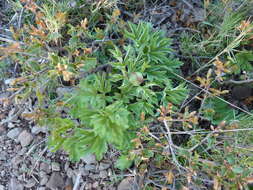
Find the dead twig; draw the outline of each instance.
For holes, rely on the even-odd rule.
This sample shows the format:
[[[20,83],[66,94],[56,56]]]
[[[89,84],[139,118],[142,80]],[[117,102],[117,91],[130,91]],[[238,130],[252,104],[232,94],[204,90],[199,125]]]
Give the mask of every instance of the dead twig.
[[[253,79],[241,80],[242,81],[231,80],[233,79],[227,81],[221,82],[219,83],[224,84],[246,84],[253,83]]]
[[[166,136],[167,136],[168,141],[168,145],[170,152],[172,156],[173,161],[178,168],[180,172],[180,168],[184,170],[185,170],[187,169],[183,167],[178,161],[176,157],[176,155],[173,147],[175,147],[175,146],[172,140],[170,129],[168,125],[166,120],[164,118],[163,122],[167,132]]]
[[[253,128],[242,128],[238,129],[232,129],[224,130],[208,131],[203,131],[205,130],[198,131],[194,130],[190,131],[175,131],[173,132],[172,130],[171,134],[175,134],[182,135],[186,134],[190,135],[195,134],[206,134],[221,133],[234,132],[249,131],[253,131]]]

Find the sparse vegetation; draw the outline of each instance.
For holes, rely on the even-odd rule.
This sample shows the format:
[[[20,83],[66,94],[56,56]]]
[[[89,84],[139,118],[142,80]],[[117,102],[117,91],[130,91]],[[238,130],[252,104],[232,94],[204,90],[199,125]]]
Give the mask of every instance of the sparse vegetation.
[[[253,156],[252,152],[253,134],[253,97],[253,55],[252,46],[253,26],[251,18],[253,4],[249,0],[207,1],[203,2],[204,19],[196,23],[190,23],[186,30],[178,35],[169,35],[169,31],[156,27],[156,23],[152,23],[139,19],[138,14],[142,8],[141,2],[122,1],[54,1],[40,0],[34,1],[22,0],[12,2],[14,7],[21,7],[24,12],[22,26],[9,28],[12,39],[8,40],[1,37],[1,46],[0,79],[4,81],[8,73],[6,68],[16,65],[20,70],[17,77],[8,82],[8,91],[15,93],[15,104],[26,101],[28,97],[34,100],[34,112],[23,113],[21,117],[31,119],[42,126],[48,126],[50,130],[48,145],[51,151],[56,151],[62,149],[67,152],[71,161],[75,162],[88,153],[94,153],[100,161],[106,153],[113,150],[118,152],[114,167],[123,170],[135,167],[140,176],[146,176],[141,189],[248,189],[253,177]],[[147,0],[144,5],[156,3]],[[12,100],[4,100],[5,104],[10,104]],[[179,44],[177,48],[173,44]]]

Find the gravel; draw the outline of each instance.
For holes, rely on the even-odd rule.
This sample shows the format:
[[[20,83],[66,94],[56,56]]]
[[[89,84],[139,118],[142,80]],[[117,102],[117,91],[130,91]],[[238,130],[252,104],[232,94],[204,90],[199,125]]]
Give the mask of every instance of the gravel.
[[[7,134],[7,137],[13,140],[17,140],[16,139],[19,135],[21,131],[21,129],[19,128],[13,128],[15,129],[11,129]]]

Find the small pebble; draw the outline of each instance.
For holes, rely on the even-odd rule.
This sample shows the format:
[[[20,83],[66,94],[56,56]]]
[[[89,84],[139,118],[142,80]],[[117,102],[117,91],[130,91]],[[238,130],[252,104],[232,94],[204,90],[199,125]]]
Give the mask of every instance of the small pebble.
[[[17,140],[16,139],[19,135],[21,131],[21,129],[19,128],[13,128],[15,129],[11,129],[7,134],[7,137],[13,140]]]
[[[51,167],[52,167],[52,171],[60,171],[60,164],[56,162],[52,162]]]
[[[95,170],[96,168],[96,166],[94,165],[85,165],[85,170],[88,171]]]
[[[27,131],[25,129],[24,131],[20,133],[18,137],[18,141],[19,141],[22,147],[28,146],[32,141],[33,140],[33,136]]]

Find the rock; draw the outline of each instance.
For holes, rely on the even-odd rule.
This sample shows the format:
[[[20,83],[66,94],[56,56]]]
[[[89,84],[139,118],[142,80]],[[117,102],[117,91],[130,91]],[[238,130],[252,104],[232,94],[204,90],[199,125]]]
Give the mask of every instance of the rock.
[[[133,184],[134,179],[132,177],[128,177],[124,179],[123,179],[118,186],[118,188],[116,189],[121,190],[131,190],[131,187]]]
[[[3,177],[4,177],[6,173],[3,169],[0,173],[0,176]]]
[[[66,173],[68,177],[68,178],[72,178],[73,174],[74,176],[74,172],[71,168],[68,168],[67,172],[66,170]]]
[[[37,190],[46,190],[46,188],[44,187],[38,187]]]
[[[89,177],[95,181],[100,179],[100,178],[99,174],[93,174],[89,176]]]
[[[100,172],[101,170],[105,170],[109,168],[110,166],[110,164],[106,163],[100,163],[99,168]]]
[[[15,126],[13,123],[9,122],[7,126],[9,129],[16,127]]]
[[[1,125],[0,126],[0,136],[4,134],[3,133],[7,130]]]
[[[99,183],[97,181],[93,183],[92,187],[95,189],[97,189],[99,187]]]
[[[4,190],[5,189],[3,185],[0,185],[0,190]]]
[[[15,129],[11,129],[7,134],[7,137],[13,140],[17,140],[16,139],[19,135],[21,131],[21,129],[19,128],[13,128]]]
[[[21,156],[16,156],[12,158],[11,163],[13,166],[13,168],[18,168],[19,165],[23,160]]]
[[[107,172],[108,171],[103,170],[101,172],[100,170],[99,177],[102,178],[103,178],[103,179],[108,177]]]
[[[40,133],[46,133],[47,132],[47,128],[46,127],[34,126],[33,128],[32,126],[31,133],[36,135]]]
[[[20,183],[19,182],[15,177],[14,177],[10,179],[8,187],[9,187],[8,190],[23,190],[24,188],[24,186]]]
[[[40,165],[40,170],[46,172],[47,174],[51,172],[51,168],[50,165],[44,162],[43,161]]]
[[[48,181],[48,176],[47,175],[43,175],[40,181],[40,185],[42,185],[43,186],[44,184],[45,186]]]
[[[56,162],[52,162],[51,167],[53,172],[54,171],[60,171],[60,164]]]
[[[75,8],[77,6],[77,2],[73,0],[69,2],[68,3],[71,8]]]
[[[81,158],[81,160],[85,162],[86,164],[90,165],[91,164],[95,164],[97,162],[96,159],[95,155],[91,154],[87,154],[87,155]]]
[[[89,171],[88,171],[84,169],[82,171],[82,176],[88,176],[89,175]]]
[[[22,147],[28,146],[32,141],[33,140],[33,136],[27,131],[25,129],[24,131],[20,133],[18,137],[18,141],[19,141]]]
[[[57,188],[62,189],[62,188],[64,185],[64,181],[62,177],[59,172],[53,172],[50,177],[49,181],[47,182],[46,187],[52,190],[57,189]]]
[[[1,152],[0,157],[0,161],[5,161],[7,158],[7,153],[5,152]]]
[[[30,179],[29,179],[25,185],[25,187],[29,189],[35,186],[36,185],[36,181],[32,178]]]
[[[88,171],[95,170],[96,168],[96,166],[94,165],[85,165],[85,170]]]
[[[26,147],[23,147],[18,153],[18,155],[23,156],[26,152],[27,154],[27,150],[28,151]]]

